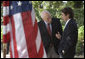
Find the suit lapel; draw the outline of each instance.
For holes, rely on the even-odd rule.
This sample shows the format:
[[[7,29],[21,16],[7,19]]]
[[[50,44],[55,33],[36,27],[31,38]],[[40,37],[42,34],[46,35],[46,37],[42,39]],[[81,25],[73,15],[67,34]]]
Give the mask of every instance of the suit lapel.
[[[69,32],[69,25],[71,21],[71,19],[67,24],[64,30],[63,36],[64,35],[65,35],[69,33],[68,30]]]
[[[68,28],[69,24],[71,21],[71,19],[67,24],[64,29],[64,31]]]
[[[42,21],[43,23],[43,28],[45,29],[43,29],[45,33],[48,33],[46,34],[50,36],[47,29],[46,25],[44,21]]]

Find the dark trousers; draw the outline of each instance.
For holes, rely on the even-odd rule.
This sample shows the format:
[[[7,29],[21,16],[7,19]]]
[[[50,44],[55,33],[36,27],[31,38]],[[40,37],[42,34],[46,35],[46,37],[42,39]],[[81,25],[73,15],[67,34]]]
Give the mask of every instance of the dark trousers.
[[[9,52],[9,47],[10,43],[8,41],[7,46],[7,53],[6,54],[10,53]]]
[[[59,54],[60,58],[74,58],[74,55],[63,55]],[[70,54],[70,53],[69,52],[69,54]]]

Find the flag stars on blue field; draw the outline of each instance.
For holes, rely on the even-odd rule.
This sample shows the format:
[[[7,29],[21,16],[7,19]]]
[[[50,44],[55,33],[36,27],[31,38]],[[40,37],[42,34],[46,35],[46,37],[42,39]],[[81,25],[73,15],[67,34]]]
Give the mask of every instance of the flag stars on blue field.
[[[17,4],[18,6],[22,6],[22,2],[20,1],[18,1]],[[11,5],[10,7],[12,11],[13,7],[13,6]],[[32,1],[29,1],[29,4],[32,4]]]
[[[12,11],[13,7],[13,6],[11,5],[10,7]]]
[[[10,1],[10,9],[9,7],[10,12],[9,15],[12,15],[18,13],[27,11],[31,11],[32,9],[32,1]],[[14,3],[13,4],[13,2],[14,2]]]
[[[20,1],[16,3],[19,5],[17,6],[21,6],[22,4],[22,2]],[[12,11],[13,7],[13,6],[11,5],[10,7]]]
[[[22,2],[20,0],[18,3],[18,6],[21,6],[22,4]]]

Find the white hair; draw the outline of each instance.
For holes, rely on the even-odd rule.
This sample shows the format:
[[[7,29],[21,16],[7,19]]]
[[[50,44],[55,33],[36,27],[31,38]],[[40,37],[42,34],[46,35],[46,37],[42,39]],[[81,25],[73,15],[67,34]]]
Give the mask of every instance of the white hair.
[[[42,11],[40,15],[41,15],[41,18],[44,18],[45,15],[43,14],[48,13],[51,17],[51,13],[50,15],[49,11],[45,10],[43,11]]]

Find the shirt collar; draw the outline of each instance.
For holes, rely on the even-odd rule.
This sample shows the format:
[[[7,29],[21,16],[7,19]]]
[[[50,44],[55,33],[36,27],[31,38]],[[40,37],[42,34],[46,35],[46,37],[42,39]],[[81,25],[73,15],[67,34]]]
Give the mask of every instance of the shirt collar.
[[[64,29],[65,29],[65,28],[67,24],[70,20],[69,18],[66,22]]]
[[[72,19],[69,19],[67,20],[65,25],[67,25],[67,23]]]
[[[46,25],[49,24],[45,21],[44,21]]]

